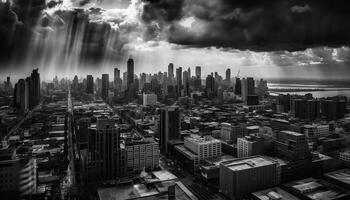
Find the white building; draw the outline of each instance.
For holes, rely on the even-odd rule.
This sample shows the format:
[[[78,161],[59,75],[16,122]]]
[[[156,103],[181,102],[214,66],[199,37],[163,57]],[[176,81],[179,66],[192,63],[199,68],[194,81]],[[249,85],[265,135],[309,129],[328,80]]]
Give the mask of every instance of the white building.
[[[312,140],[320,137],[324,137],[328,136],[330,131],[329,130],[329,125],[320,125],[315,124],[311,125],[304,125],[302,128],[302,132],[306,137],[307,138]]]
[[[158,142],[152,141],[140,141],[142,142],[137,142],[131,143],[126,145],[127,157],[127,169],[130,171],[142,171],[144,167],[145,168],[153,169],[159,166],[159,155],[160,155]]]
[[[205,158],[209,158],[221,156],[221,141],[214,138],[210,136],[201,137],[199,136],[192,135],[184,138],[184,147],[189,150],[194,154],[196,155],[198,161],[199,162],[195,164],[202,164],[202,162]]]
[[[157,95],[153,94],[154,93],[150,94],[143,93],[143,106],[154,105],[157,103]]]

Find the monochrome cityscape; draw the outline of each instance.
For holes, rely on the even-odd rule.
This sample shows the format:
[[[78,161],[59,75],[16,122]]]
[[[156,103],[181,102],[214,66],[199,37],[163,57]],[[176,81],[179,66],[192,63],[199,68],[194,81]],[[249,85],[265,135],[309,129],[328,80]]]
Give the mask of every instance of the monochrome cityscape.
[[[350,61],[349,34],[331,40],[327,37],[350,26],[341,20],[350,20],[350,7],[342,0],[336,5],[325,0],[293,1],[252,1],[232,3],[224,0],[192,0],[185,1],[161,0],[153,1],[143,0],[89,1],[2,0],[0,4],[0,38],[5,38],[0,47],[0,199],[57,200],[314,200],[350,200],[350,194]],[[292,33],[289,39],[278,38],[271,30],[286,34],[276,26],[264,33],[258,33],[247,27],[242,32],[245,36],[235,35],[237,30],[222,27],[246,26],[259,15],[263,26],[264,20],[275,21],[266,13],[269,6],[274,10],[289,8],[287,12],[272,15],[285,16],[289,24],[298,28],[301,22],[299,17],[312,18],[324,12],[326,16],[320,26],[328,28],[311,27],[313,31],[309,36],[306,25]],[[276,37],[276,41],[270,40],[269,32]],[[282,24],[283,29],[289,31],[289,26]]]

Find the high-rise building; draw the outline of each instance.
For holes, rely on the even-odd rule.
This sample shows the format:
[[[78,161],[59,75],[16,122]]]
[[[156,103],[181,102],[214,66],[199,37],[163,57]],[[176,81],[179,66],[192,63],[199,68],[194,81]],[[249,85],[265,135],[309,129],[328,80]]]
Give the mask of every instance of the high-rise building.
[[[94,90],[94,83],[93,76],[91,75],[87,75],[86,81],[87,79],[86,89],[86,93],[91,94],[93,94]]]
[[[197,79],[201,79],[201,66],[196,66],[195,71],[195,75]]]
[[[129,58],[127,62],[127,88],[130,88],[133,83],[134,83],[134,62],[132,58]]]
[[[26,157],[20,158],[16,155],[16,151],[9,149],[1,149],[0,152],[0,193],[4,199],[19,199],[24,196],[30,197],[30,195],[35,194],[37,190],[37,164],[35,159],[30,158]]]
[[[241,97],[243,101],[246,101],[248,94],[248,84],[247,79],[243,78],[241,81]]]
[[[321,114],[320,111],[321,113],[320,101],[318,100],[297,99],[296,100],[295,98],[292,102],[292,105],[294,117],[302,119],[314,120],[315,119],[320,118]]]
[[[176,73],[177,87],[177,95],[180,96],[181,96],[182,88],[182,67],[180,67],[176,69]]]
[[[238,138],[237,141],[237,157],[240,158],[248,157],[256,155],[262,155],[264,151],[264,143],[263,138],[253,135],[249,135],[242,138]]]
[[[321,111],[322,117],[323,117],[328,120],[336,120],[344,117],[345,116],[346,108],[346,102],[343,100],[323,100],[321,103]]]
[[[241,89],[242,85],[241,87],[241,82],[240,78],[236,77],[235,80],[235,94],[237,95],[241,95]]]
[[[127,170],[130,172],[138,172],[143,170],[144,169],[148,169],[152,170],[157,167],[159,166],[159,158],[160,154],[159,150],[159,146],[157,142],[150,138],[144,138],[140,141],[127,141],[125,144],[125,148],[127,152]]]
[[[229,81],[230,83],[231,79],[231,70],[229,67],[226,71],[226,81]]]
[[[101,95],[104,100],[107,100],[108,99],[109,87],[109,74],[102,74],[102,93]]]
[[[206,79],[206,92],[205,90],[207,97],[214,97],[216,93],[215,82],[215,78],[213,77],[213,73],[210,74],[212,75],[208,75]]]
[[[277,183],[277,163],[274,161],[261,156],[252,157],[227,161],[220,163],[220,191],[228,197],[233,200],[240,199],[244,198],[252,192],[260,190],[269,188],[274,186],[279,183]]]
[[[32,108],[39,104],[41,96],[40,91],[40,74],[38,73],[38,69],[34,69],[31,74],[31,84],[29,89],[30,91],[30,97],[29,104],[30,108]]]
[[[169,63],[168,68],[168,77],[170,78],[174,78],[174,67],[173,63]]]
[[[246,82],[247,80],[247,95],[255,95],[255,83],[253,78],[251,77],[247,77]]]
[[[180,139],[180,133],[181,125],[180,116],[180,112],[178,107],[170,106],[172,107],[166,107],[161,109],[160,114],[160,142],[159,140],[160,148],[161,152],[166,153],[168,153],[168,144],[169,140],[173,140]]]
[[[28,85],[24,79],[20,79],[16,85],[15,83],[15,106],[17,109],[19,113],[23,113],[27,111],[29,108],[29,96],[28,91],[29,93]]]
[[[121,169],[119,157],[120,150],[119,135],[119,131],[115,126],[115,122],[113,119],[103,118],[98,118],[95,126],[91,126],[89,129],[88,142],[88,149],[86,157],[83,159],[85,160],[84,167],[85,177],[86,181],[90,182],[94,182],[111,181],[115,180],[122,175],[120,169]]]
[[[222,147],[221,146],[221,141],[210,136],[206,136],[202,137],[198,136],[190,136],[184,138],[184,147],[191,152],[194,156],[194,163],[193,161],[194,166],[194,170],[198,169],[199,165],[203,164],[204,159],[209,158],[215,158],[221,156]]]
[[[235,143],[237,142],[237,138],[240,138],[246,136],[248,133],[247,129],[245,124],[232,124],[224,122],[225,123],[221,123],[221,129],[220,134],[221,140],[226,141],[231,141]]]
[[[143,93],[143,106],[154,105],[156,105],[157,101],[157,95],[153,93],[149,94]]]
[[[276,133],[275,147],[276,155],[281,158],[287,160],[289,163],[290,169],[289,174],[286,175],[287,180],[297,176],[301,177],[304,175],[308,175],[310,168],[312,159],[308,144],[305,135],[296,132],[290,131],[281,131]]]

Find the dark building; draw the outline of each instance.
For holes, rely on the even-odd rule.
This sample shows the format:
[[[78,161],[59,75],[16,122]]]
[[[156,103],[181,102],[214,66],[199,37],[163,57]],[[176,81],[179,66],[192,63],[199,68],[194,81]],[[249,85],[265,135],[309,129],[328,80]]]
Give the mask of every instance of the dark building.
[[[276,155],[281,158],[287,160],[289,163],[290,168],[288,173],[286,176],[287,179],[301,178],[308,175],[310,173],[310,169],[312,160],[312,158],[305,135],[296,132],[290,131],[281,131],[276,133],[275,147]]]
[[[134,63],[133,59],[129,58],[127,62],[127,88],[133,87],[132,86],[132,85],[134,82]]]
[[[336,120],[344,117],[345,116],[346,106],[346,102],[343,100],[323,100],[321,103],[321,111],[322,117],[326,118],[328,120]]]
[[[181,96],[182,86],[182,67],[180,67],[176,69],[176,73],[177,87],[177,95],[180,96]]]
[[[85,163],[83,164],[84,168],[83,171],[85,179],[88,183],[108,181],[115,181],[119,177],[123,176],[121,169],[125,168],[125,166],[121,166],[121,162],[119,159],[121,152],[119,140],[119,130],[115,126],[115,122],[113,119],[103,118],[98,118],[97,121],[96,126],[90,126],[88,134],[88,149],[87,154],[84,159],[83,159]]]
[[[30,108],[32,108],[39,104],[41,95],[40,94],[40,74],[38,73],[38,69],[34,69],[31,74],[31,84],[29,89],[30,91],[30,93],[29,98],[30,96],[29,104]]]
[[[160,151],[163,153],[168,153],[168,143],[171,139],[172,140],[180,139],[180,112],[178,107],[171,106],[171,107],[162,108],[160,112],[160,143],[159,141],[160,147]]]
[[[226,81],[230,81],[231,77],[231,69],[228,68],[226,71]]]
[[[236,79],[235,84],[235,94],[237,95],[241,95],[241,89],[242,85],[241,87],[241,82],[240,78],[236,77],[235,81]]]
[[[294,117],[302,119],[312,120],[316,119],[320,117],[320,101],[316,100],[297,99],[296,99],[292,101],[292,104]]]
[[[29,107],[28,108],[29,100],[29,96],[25,95],[28,93],[28,85],[26,88],[26,82],[24,79],[20,79],[15,85],[15,95],[14,93],[15,98],[14,98],[15,103],[15,107],[16,107],[18,112],[21,113],[23,113],[27,111]]]
[[[213,74],[209,75],[208,75],[206,79],[206,92],[205,90],[207,97],[214,97],[216,95],[215,90],[215,77],[214,79]]]
[[[246,104],[249,105],[259,105],[259,99],[258,95],[248,95],[247,97]]]
[[[102,93],[101,95],[104,100],[107,100],[108,99],[109,87],[109,74],[102,74]]]
[[[174,67],[173,63],[169,63],[168,68],[168,77],[170,78],[174,78]]]
[[[195,76],[197,79],[201,79],[201,67],[200,66],[196,66],[195,71]]]
[[[94,83],[93,76],[91,75],[87,75],[87,79],[85,80],[87,80],[86,89],[86,93],[91,94],[93,94],[94,90]]]
[[[253,78],[251,77],[247,77],[247,83],[248,95],[255,95],[255,83]]]

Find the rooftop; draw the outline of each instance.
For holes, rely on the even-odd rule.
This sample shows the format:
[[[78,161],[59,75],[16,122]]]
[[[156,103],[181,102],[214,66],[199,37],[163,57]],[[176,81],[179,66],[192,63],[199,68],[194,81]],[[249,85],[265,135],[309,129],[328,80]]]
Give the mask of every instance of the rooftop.
[[[300,199],[282,189],[278,187],[274,187],[276,188],[272,188],[256,192],[252,193],[254,197],[255,197],[261,200],[279,199],[288,200],[298,200]]]
[[[261,156],[256,156],[254,157],[250,157],[242,159],[233,160],[221,163],[223,165],[234,171],[239,171],[257,167],[260,167],[272,165],[276,164],[274,161],[267,159]]]
[[[330,172],[325,175],[325,176],[347,184],[350,184],[350,169],[341,169],[341,170]]]

